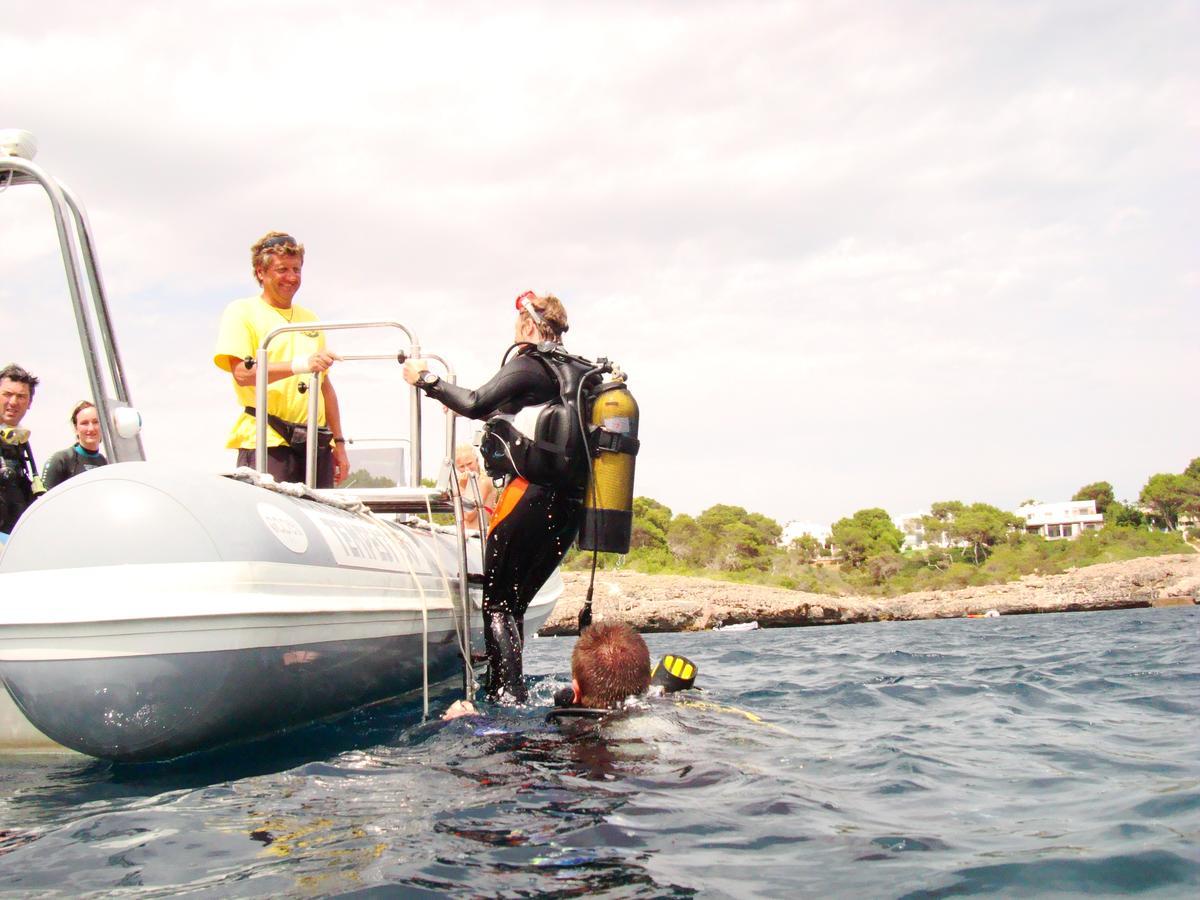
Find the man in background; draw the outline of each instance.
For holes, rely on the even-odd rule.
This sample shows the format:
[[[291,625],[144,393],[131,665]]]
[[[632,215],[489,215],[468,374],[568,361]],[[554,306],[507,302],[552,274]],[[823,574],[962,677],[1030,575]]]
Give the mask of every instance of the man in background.
[[[0,533],[8,534],[34,499],[34,462],[29,443],[29,430],[20,425],[31,404],[39,379],[18,365],[10,364],[0,371],[0,487]]]

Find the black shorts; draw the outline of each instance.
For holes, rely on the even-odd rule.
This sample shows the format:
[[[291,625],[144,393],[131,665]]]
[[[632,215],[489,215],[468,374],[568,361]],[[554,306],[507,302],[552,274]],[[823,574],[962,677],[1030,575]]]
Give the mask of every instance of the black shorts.
[[[268,447],[267,471],[278,481],[301,483],[305,482],[305,448],[301,446],[284,446]],[[332,449],[317,450],[317,469],[316,488],[333,488],[333,458]],[[238,449],[237,466],[256,468],[256,451],[252,449]]]

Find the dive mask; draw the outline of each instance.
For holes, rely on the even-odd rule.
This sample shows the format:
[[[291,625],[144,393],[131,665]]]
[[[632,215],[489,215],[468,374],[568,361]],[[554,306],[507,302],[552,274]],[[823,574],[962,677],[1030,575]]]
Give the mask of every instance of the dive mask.
[[[544,327],[545,321],[541,314],[535,308],[532,301],[536,298],[536,294],[532,291],[527,291],[517,297],[515,301],[515,308],[519,311],[523,311],[527,313],[539,327]]]
[[[0,428],[0,442],[14,446],[27,444],[30,438],[31,433],[30,429],[19,426],[5,426]]]

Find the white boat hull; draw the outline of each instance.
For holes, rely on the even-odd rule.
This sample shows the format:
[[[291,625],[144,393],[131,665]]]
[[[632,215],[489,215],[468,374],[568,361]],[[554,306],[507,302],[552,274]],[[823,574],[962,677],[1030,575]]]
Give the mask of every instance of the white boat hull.
[[[159,467],[138,463],[93,470],[49,494],[25,514],[0,560],[0,588],[6,598],[28,598],[31,602],[6,604],[0,623],[0,674],[18,710],[51,740],[92,756],[129,761],[165,759],[277,731],[413,692],[462,672],[458,547],[453,536],[328,507],[213,476],[181,481]],[[529,606],[524,623],[532,634],[551,613],[563,587],[557,572]],[[83,509],[112,527],[65,547]],[[478,587],[470,602],[474,651],[481,651]],[[468,568],[478,572],[482,561],[477,538],[468,547]],[[12,744],[33,736],[11,734]]]

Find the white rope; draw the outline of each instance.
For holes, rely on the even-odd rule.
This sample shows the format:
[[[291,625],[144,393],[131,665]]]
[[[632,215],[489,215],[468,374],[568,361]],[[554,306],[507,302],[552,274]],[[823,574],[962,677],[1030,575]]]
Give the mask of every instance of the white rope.
[[[427,596],[423,583],[419,574],[416,570],[417,564],[421,557],[420,548],[413,537],[404,528],[388,529],[388,533],[402,538],[405,544],[406,555],[410,558],[413,578],[416,583],[421,600],[422,614],[422,631],[423,715],[427,720],[429,713],[428,645],[428,613]],[[386,527],[381,521],[380,526]]]
[[[456,637],[460,651],[463,655],[464,665],[471,666],[471,650],[467,643],[465,635],[465,621],[461,624],[453,612],[455,606],[450,589],[448,576],[441,564],[438,553],[433,554],[434,562],[443,580],[443,584],[451,603],[452,616],[455,626]],[[434,529],[433,515],[430,500],[426,496],[426,503],[428,522],[431,533]],[[464,620],[470,613],[469,608],[464,608],[462,612]],[[462,572],[462,578],[466,579],[468,573]],[[457,487],[457,479],[452,479],[453,484]]]

